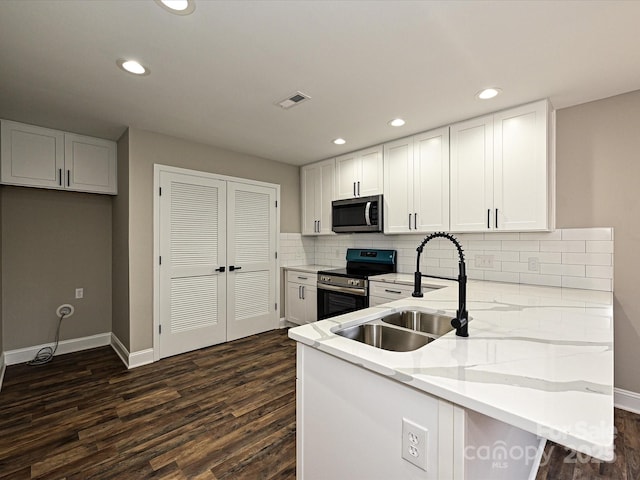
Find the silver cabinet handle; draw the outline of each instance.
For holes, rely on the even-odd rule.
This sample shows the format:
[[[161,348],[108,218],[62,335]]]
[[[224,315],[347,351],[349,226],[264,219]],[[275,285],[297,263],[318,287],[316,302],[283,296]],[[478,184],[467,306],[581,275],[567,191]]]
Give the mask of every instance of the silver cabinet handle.
[[[318,220],[318,233],[320,233],[321,229],[321,222],[322,221]]]
[[[299,286],[299,299],[303,298],[302,297],[302,290],[301,292],[302,286]]]
[[[372,202],[370,201],[366,203],[365,210],[365,218],[366,224],[367,226],[371,226],[370,213],[371,204]]]
[[[305,297],[305,287],[303,286],[301,287],[302,291],[302,297],[301,297],[304,301]]]

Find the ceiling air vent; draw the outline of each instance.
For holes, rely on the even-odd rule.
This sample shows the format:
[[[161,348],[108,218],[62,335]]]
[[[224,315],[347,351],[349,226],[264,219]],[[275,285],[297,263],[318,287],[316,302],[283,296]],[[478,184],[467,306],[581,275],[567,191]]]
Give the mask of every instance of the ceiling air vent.
[[[298,91],[291,95],[277,104],[284,109],[288,109],[305,101],[311,98],[311,97],[301,92]]]

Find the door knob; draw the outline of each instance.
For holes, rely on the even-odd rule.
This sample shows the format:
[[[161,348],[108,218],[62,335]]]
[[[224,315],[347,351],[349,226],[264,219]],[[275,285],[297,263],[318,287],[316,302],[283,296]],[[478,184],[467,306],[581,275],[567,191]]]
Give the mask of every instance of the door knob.
[[[229,271],[239,270],[243,267],[237,266],[232,266],[234,265],[230,266],[229,267]]]
[[[225,267],[223,266],[220,267],[215,269],[215,271],[223,273],[224,271],[225,273]]]

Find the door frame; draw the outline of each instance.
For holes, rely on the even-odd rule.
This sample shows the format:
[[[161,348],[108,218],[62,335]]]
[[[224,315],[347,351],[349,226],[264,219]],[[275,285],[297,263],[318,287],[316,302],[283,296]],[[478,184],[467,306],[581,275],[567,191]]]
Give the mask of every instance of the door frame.
[[[266,187],[275,189],[277,206],[276,211],[276,252],[280,251],[279,245],[280,235],[280,212],[281,208],[280,193],[280,185],[271,183],[195,170],[159,164],[154,164],[153,213],[153,362],[160,360],[159,342],[160,308],[160,270],[159,266],[160,246],[160,176],[161,172],[189,175],[200,178],[207,178]],[[274,322],[274,329],[279,327],[282,308],[280,304],[280,254],[276,259],[276,267],[274,275],[276,301],[278,305]]]

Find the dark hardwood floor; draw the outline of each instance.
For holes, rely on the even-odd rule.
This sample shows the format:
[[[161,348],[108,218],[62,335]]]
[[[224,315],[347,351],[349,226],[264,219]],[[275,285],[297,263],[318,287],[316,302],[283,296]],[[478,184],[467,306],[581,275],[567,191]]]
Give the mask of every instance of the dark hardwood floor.
[[[39,367],[20,365],[8,367],[0,396],[0,479],[25,479],[286,479],[295,478],[295,346],[283,329],[177,356],[128,371],[109,347],[55,357],[52,363]],[[582,480],[591,479],[640,480],[640,416],[616,409],[616,461],[608,463],[594,461],[551,443],[547,444],[546,461],[538,472],[537,480]]]
[[[128,371],[110,347],[58,356],[49,364],[39,367],[20,365],[8,367],[0,396],[0,478],[15,479],[137,479],[148,478],[171,479],[232,479],[243,478],[282,479],[295,478],[295,345],[283,329],[173,357]]]

